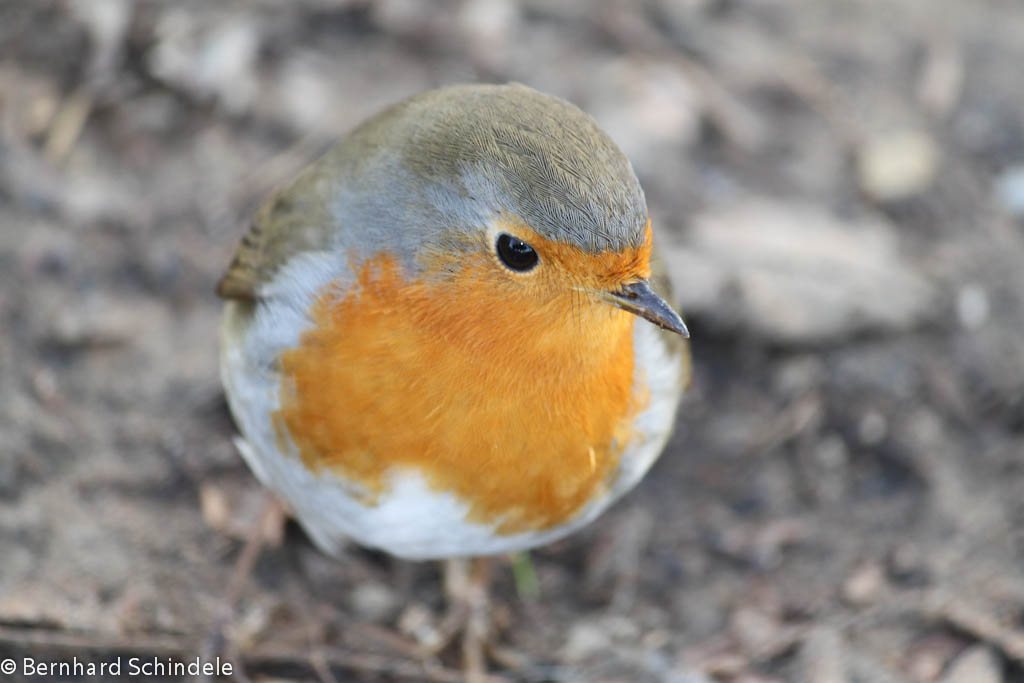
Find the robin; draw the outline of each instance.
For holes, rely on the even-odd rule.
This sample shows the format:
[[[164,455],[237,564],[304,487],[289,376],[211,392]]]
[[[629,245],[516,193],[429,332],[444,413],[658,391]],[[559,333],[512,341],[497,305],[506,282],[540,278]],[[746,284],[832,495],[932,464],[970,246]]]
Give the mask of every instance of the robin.
[[[232,413],[244,438],[243,456],[260,481],[281,497],[320,549],[336,555],[347,538],[404,558],[420,559],[501,554],[553,541],[586,524],[637,483],[659,455],[669,437],[678,401],[690,378],[685,324],[668,303],[667,281],[660,275],[644,195],[628,159],[592,119],[570,103],[520,85],[462,85],[433,90],[399,103],[366,121],[262,206],[217,289],[225,304],[222,332],[222,377]]]

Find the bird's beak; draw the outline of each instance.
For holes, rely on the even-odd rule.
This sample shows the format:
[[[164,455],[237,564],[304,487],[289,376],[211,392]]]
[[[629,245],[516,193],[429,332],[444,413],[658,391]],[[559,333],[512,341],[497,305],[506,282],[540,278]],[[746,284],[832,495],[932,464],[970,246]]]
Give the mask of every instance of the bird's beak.
[[[679,315],[660,297],[652,290],[647,280],[641,280],[634,283],[627,285],[616,291],[606,291],[601,293],[602,299],[626,311],[639,316],[666,330],[676,333],[685,338],[689,338],[689,333],[685,324]]]

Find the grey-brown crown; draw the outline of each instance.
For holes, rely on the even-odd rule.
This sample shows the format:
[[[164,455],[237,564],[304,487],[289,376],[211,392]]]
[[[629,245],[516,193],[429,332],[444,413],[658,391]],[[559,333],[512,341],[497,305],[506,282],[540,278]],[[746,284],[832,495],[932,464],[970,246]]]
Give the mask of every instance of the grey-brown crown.
[[[401,111],[409,120],[409,138],[403,154],[410,169],[425,180],[452,179],[463,195],[492,200],[524,220],[545,237],[570,242],[589,251],[617,250],[641,244],[647,216],[643,192],[627,158],[592,118],[570,103],[517,84],[502,86],[457,86],[428,92],[407,102]]]
[[[517,84],[452,86],[426,92],[393,106],[365,122],[264,206],[219,288],[221,295],[253,299],[261,286],[294,255],[308,249],[334,249],[367,254],[386,247],[415,268],[415,255],[426,249],[454,248],[459,234],[480,230],[497,214],[521,219],[546,238],[571,243],[589,252],[616,251],[642,244],[648,216],[643,193],[628,159],[592,118],[570,103]]]

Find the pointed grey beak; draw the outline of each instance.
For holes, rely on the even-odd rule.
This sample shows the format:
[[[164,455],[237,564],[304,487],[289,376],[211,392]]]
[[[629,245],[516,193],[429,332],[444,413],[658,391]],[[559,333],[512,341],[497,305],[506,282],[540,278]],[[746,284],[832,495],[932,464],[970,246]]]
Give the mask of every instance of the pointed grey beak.
[[[661,298],[651,288],[648,281],[642,280],[625,286],[620,290],[612,292],[603,292],[602,296],[608,302],[626,311],[639,316],[666,330],[679,334],[685,338],[689,338],[689,333],[681,317]]]

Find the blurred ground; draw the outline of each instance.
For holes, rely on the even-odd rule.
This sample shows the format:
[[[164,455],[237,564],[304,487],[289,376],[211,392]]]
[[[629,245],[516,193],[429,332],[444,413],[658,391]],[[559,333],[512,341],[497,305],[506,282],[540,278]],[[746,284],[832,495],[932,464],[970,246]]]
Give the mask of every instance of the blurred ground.
[[[643,182],[693,335],[696,374],[673,445],[640,487],[584,533],[533,553],[541,599],[518,599],[507,567],[496,581],[503,645],[517,652],[509,680],[840,683],[1024,681],[1024,88],[1024,9],[1017,0],[642,0],[293,1],[207,2],[5,0],[0,15],[0,656],[105,660],[114,654],[195,657],[222,612],[232,566],[260,496],[230,442],[233,431],[216,374],[217,280],[258,200],[344,131],[387,102],[448,82],[518,80],[572,100],[594,115],[630,155]],[[227,630],[226,650],[253,680],[457,680],[450,657],[425,670],[408,656],[406,641],[434,624],[443,606],[436,565],[399,562],[354,547],[342,563],[324,557],[291,525],[283,544],[263,553]]]

